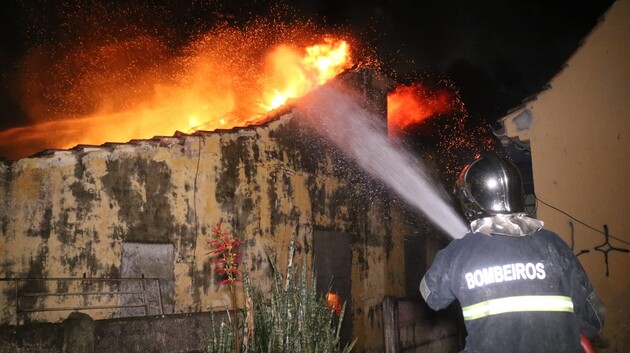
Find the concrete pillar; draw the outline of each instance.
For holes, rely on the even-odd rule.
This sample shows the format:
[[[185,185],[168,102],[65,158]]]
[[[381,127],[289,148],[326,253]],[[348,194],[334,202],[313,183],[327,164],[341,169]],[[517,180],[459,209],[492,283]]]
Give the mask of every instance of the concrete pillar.
[[[95,324],[93,320],[89,315],[79,312],[73,312],[62,322],[64,335],[62,353],[93,353],[94,351]]]

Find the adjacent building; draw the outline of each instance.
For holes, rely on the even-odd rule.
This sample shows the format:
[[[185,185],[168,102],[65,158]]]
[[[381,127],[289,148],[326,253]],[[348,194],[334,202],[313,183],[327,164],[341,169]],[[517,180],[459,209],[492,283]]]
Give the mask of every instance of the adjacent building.
[[[530,153],[537,216],[545,221],[545,226],[559,233],[572,248],[585,268],[607,309],[607,316],[603,336],[608,343],[608,349],[600,351],[620,352],[628,350],[630,343],[630,284],[626,271],[630,266],[630,219],[627,214],[630,203],[630,189],[627,182],[630,177],[630,20],[630,1],[620,0],[615,2],[566,63],[565,67],[550,81],[547,88],[501,119],[504,129],[502,138],[505,144],[512,144]]]

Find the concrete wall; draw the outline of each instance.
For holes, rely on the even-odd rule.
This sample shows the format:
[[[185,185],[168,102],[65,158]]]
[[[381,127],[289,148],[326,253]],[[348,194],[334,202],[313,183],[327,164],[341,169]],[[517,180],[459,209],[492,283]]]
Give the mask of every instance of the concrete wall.
[[[216,326],[228,321],[225,312],[216,312],[212,318],[209,313],[197,314],[186,314],[159,316],[154,316],[147,318],[130,317],[121,319],[93,320],[87,315],[73,319],[69,319],[57,324],[47,323],[38,323],[15,326],[8,326],[0,331],[0,353],[84,353],[91,352],[108,353],[133,352],[180,353],[203,352],[212,337],[212,331],[213,319]]]
[[[590,277],[608,312],[604,335],[610,342],[610,349],[601,351],[621,352],[630,350],[630,280],[626,272],[630,265],[630,219],[628,215],[630,192],[627,181],[630,174],[630,31],[630,0],[621,0],[614,3],[599,25],[584,40],[583,44],[570,59],[564,69],[551,81],[548,89],[503,119],[508,136],[530,142],[535,192],[539,199],[567,213],[567,215],[539,201],[537,211],[538,217],[545,221],[545,226],[559,233],[574,250]],[[605,225],[610,236],[606,239]]]
[[[0,353],[61,353],[63,348],[63,339],[64,341],[63,327],[61,324],[47,323],[40,323],[38,324],[30,324],[22,326],[3,326],[0,330]]]
[[[314,230],[348,233],[352,247],[351,298],[353,336],[358,338],[357,351],[382,352],[381,301],[385,295],[404,296],[404,237],[418,233],[406,220],[414,215],[403,214],[382,185],[363,174],[356,166],[302,123],[289,108],[277,113],[276,119],[260,126],[225,131],[203,132],[96,146],[78,146],[72,150],[50,151],[9,164],[0,164],[0,278],[120,278],[131,274],[157,277],[169,286],[161,290],[166,314],[196,313],[243,306],[242,287],[234,304],[227,288],[213,272],[208,253],[212,227],[219,224],[244,241],[245,263],[256,286],[264,290],[270,285],[265,247],[273,248],[284,260],[291,233],[297,231],[297,255],[311,261]],[[16,316],[14,282],[0,282],[0,325],[34,322],[61,322],[69,311],[46,311]],[[371,71],[356,70],[341,77],[359,89],[372,109],[385,119],[387,81]],[[36,309],[88,305],[106,306],[120,304],[116,297],[54,296],[25,300],[21,305]],[[65,282],[21,281],[17,292],[39,293],[94,292],[110,290],[110,285],[81,282],[76,288]],[[96,320],[127,316],[119,310],[92,309],[88,313]],[[157,254],[168,254],[168,265],[150,266]],[[159,245],[156,251],[135,251],[134,244]]]

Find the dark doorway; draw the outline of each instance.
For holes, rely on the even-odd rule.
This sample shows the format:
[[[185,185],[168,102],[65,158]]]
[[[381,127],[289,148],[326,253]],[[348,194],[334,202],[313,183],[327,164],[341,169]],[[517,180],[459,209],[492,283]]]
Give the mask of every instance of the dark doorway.
[[[351,285],[352,252],[350,240],[350,235],[346,233],[325,231],[315,231],[313,237],[314,266],[317,282],[318,292],[323,293],[331,292],[338,295],[342,303],[345,301],[346,305],[343,324],[341,330],[341,339],[342,346],[350,341],[352,332]]]
[[[405,281],[405,293],[407,298],[412,298],[417,299],[420,297],[419,286],[421,280],[426,270],[426,236],[418,236],[416,237],[408,237],[404,239]]]

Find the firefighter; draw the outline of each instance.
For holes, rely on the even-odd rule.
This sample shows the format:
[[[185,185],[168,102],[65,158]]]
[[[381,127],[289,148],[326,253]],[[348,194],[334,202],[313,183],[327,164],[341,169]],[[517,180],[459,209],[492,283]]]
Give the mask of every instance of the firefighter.
[[[465,348],[462,352],[470,353],[485,352],[520,352],[543,353],[583,352],[580,341],[581,335],[592,338],[599,334],[603,325],[605,310],[583,268],[572,251],[558,235],[544,228],[542,221],[528,216],[525,211],[521,176],[516,166],[505,158],[489,155],[478,158],[464,168],[456,182],[456,192],[466,218],[470,223],[470,231],[463,238],[454,240],[437,254],[430,268],[421,280],[420,291],[428,306],[435,310],[444,309],[457,299],[461,307],[467,335]]]

